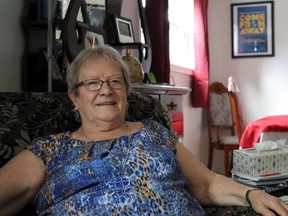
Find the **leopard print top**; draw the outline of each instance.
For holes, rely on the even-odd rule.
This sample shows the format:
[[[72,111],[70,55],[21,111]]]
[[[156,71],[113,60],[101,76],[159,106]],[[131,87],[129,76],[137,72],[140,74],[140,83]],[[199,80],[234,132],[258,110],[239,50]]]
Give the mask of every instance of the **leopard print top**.
[[[136,215],[204,215],[204,211],[198,202],[187,192],[186,183],[181,174],[180,165],[176,158],[175,144],[178,137],[172,132],[153,120],[143,120],[143,128],[129,136],[124,136],[111,140],[87,142],[70,138],[71,131],[44,137],[35,141],[28,149],[41,158],[47,167],[47,176],[37,195],[37,211],[39,215]]]

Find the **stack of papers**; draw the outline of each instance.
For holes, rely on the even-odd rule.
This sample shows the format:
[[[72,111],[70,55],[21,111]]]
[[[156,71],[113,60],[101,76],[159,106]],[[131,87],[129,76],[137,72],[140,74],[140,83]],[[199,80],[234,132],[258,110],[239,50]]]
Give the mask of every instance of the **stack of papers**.
[[[279,173],[266,175],[260,176],[255,177],[240,173],[232,171],[232,178],[236,181],[245,184],[253,186],[273,185],[278,184],[288,185],[288,173]]]

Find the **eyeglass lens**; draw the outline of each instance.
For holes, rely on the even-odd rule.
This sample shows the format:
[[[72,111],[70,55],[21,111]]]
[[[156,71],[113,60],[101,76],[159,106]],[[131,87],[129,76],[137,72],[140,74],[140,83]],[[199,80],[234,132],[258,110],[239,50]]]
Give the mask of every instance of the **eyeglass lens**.
[[[115,89],[119,89],[123,87],[125,83],[125,82],[124,78],[119,78],[121,77],[117,78],[106,81],[99,80],[95,79],[87,80],[83,81],[83,85],[85,86],[88,91],[92,91],[99,90],[103,85],[106,82],[110,88]]]

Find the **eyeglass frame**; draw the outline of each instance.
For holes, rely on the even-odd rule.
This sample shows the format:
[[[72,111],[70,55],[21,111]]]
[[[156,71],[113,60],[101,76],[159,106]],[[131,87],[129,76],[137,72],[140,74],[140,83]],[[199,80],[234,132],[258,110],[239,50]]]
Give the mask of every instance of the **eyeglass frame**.
[[[108,83],[107,84],[109,87],[110,88],[115,90],[123,88],[126,84],[126,79],[123,77],[114,77],[116,78],[112,78],[106,81],[105,81],[98,79],[87,79],[80,82],[75,85],[75,88],[80,88],[78,87],[84,86],[87,91],[97,91],[101,89],[104,83]],[[84,84],[88,81],[100,81],[100,83],[99,88],[98,88],[94,90],[90,90],[88,87],[88,85]],[[119,79],[119,78],[124,81],[121,87],[117,88],[109,86],[111,81]]]

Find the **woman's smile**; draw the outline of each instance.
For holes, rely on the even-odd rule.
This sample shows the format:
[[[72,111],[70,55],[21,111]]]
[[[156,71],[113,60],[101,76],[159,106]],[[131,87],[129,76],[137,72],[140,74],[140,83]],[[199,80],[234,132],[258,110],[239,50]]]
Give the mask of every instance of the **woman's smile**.
[[[117,102],[109,101],[111,102],[106,102],[98,103],[97,106],[102,106],[111,105],[115,105],[116,103]]]

